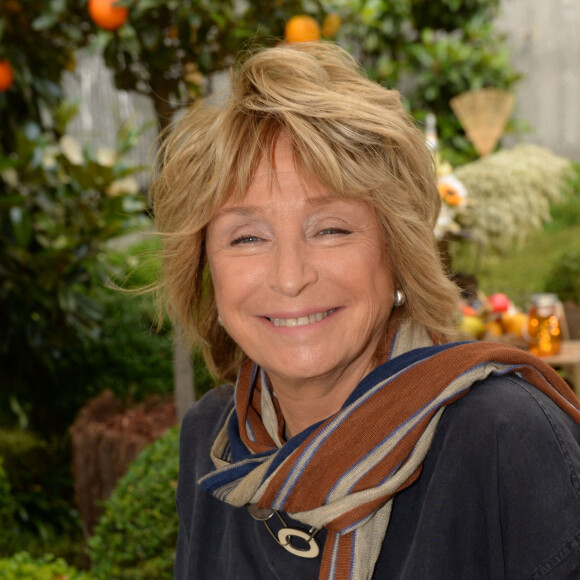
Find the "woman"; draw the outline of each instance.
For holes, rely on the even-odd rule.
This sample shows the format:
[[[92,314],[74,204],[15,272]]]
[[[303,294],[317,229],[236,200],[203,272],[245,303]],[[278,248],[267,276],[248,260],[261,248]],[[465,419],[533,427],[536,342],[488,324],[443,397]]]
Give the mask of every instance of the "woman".
[[[207,364],[219,376],[237,385],[212,391],[188,412],[182,427],[177,504],[181,521],[174,574],[178,579],[353,578],[573,578],[580,572],[580,414],[574,394],[549,366],[521,350],[490,343],[452,343],[452,319],[458,295],[441,266],[432,232],[440,204],[431,158],[422,135],[404,113],[397,94],[368,81],[346,52],[331,44],[301,44],[264,50],[248,58],[233,74],[231,96],[222,109],[200,106],[190,112],[165,142],[153,192],[156,221],[165,241],[163,285],[171,315],[204,345]]]

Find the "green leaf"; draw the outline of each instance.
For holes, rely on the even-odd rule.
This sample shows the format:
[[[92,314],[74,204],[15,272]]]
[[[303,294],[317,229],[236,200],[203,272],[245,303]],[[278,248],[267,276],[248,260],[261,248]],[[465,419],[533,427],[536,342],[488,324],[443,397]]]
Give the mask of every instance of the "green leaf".
[[[41,31],[46,30],[52,28],[59,20],[59,14],[52,12],[47,12],[33,20],[32,25],[33,30]]]
[[[9,215],[13,233],[15,239],[19,245],[25,248],[29,246],[32,236],[32,224],[29,213],[23,208],[19,206],[12,206],[9,211]]]

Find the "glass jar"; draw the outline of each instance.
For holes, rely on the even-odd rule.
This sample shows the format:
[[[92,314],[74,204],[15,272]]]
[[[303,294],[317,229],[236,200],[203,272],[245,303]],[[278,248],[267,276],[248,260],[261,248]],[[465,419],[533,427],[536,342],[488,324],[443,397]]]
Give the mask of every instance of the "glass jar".
[[[560,315],[561,310],[558,298],[555,294],[545,293],[532,295],[528,318],[528,335],[527,337],[528,347],[531,353],[538,356],[545,356],[557,354],[561,348],[562,334]]]

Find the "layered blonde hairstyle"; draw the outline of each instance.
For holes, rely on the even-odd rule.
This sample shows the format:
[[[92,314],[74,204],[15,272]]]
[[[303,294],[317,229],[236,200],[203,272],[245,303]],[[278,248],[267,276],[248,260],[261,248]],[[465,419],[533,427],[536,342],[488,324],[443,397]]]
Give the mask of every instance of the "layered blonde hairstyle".
[[[223,379],[233,379],[244,354],[217,322],[217,310],[204,246],[206,229],[216,212],[233,196],[244,197],[261,160],[266,160],[273,175],[272,160],[276,140],[283,134],[291,144],[296,166],[305,180],[317,181],[341,198],[362,200],[373,206],[384,233],[397,287],[404,291],[408,300],[398,311],[444,340],[452,335],[452,315],[457,305],[457,288],[446,275],[441,264],[433,232],[440,206],[433,161],[421,132],[403,110],[398,92],[389,90],[369,80],[347,52],[331,43],[297,43],[262,50],[243,59],[232,70],[230,95],[224,105],[196,104],[164,138],[157,160],[152,200],[157,227],[164,240],[162,280],[159,284],[170,316],[181,324],[193,341],[201,341],[209,368]]]

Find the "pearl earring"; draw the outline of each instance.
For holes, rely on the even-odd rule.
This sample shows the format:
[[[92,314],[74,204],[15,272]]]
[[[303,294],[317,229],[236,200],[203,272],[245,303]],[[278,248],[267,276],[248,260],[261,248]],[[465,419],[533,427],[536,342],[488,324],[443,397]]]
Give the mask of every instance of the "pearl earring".
[[[399,289],[398,288],[395,292],[395,298],[394,305],[395,307],[399,307],[403,305],[406,301],[406,297],[403,291]]]
[[[218,325],[223,327],[223,322],[220,315],[218,313],[217,321]]]

